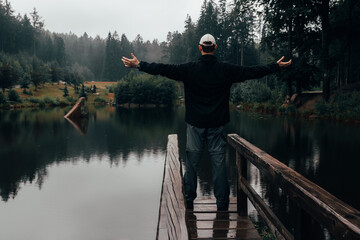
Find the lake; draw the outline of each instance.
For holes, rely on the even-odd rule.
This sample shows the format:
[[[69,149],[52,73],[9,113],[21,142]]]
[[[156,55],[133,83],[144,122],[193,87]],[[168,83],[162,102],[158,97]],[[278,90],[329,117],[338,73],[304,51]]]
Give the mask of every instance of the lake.
[[[185,150],[185,136],[184,107],[144,109],[127,109],[104,106],[98,107],[90,106],[89,120],[82,123],[82,128],[77,129],[63,118],[69,108],[0,111],[0,239],[27,239],[31,240],[66,239],[88,240],[95,239],[155,239],[167,138],[168,134],[177,133],[179,137],[180,157],[184,162]],[[360,126],[317,120],[312,121],[231,111],[231,123],[226,126],[227,133],[236,133],[310,179],[334,195],[355,208],[360,209],[358,185]],[[290,226],[295,223],[292,206],[276,187],[272,186],[254,167],[250,167],[252,185],[266,200],[283,222]],[[211,168],[205,154],[200,164],[198,196],[211,196],[213,192],[211,181]],[[228,170],[232,196],[236,196],[236,180],[235,153],[229,148],[227,155]],[[250,208],[251,215],[257,219],[254,209]]]

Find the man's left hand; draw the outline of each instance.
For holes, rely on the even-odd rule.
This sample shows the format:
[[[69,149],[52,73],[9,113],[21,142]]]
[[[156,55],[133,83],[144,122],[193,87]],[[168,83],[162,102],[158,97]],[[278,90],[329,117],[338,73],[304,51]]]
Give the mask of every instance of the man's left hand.
[[[285,62],[281,61],[284,59],[284,56],[278,60],[277,63],[279,66],[279,67],[283,68],[281,67],[287,67],[291,65],[292,61],[292,59],[288,60],[290,61]]]

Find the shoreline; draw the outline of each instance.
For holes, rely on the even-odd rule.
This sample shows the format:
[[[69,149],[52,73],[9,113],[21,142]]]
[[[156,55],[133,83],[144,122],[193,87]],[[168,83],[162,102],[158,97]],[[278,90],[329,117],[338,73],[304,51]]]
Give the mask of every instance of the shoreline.
[[[335,122],[352,124],[360,126],[360,116],[357,116],[357,118],[335,117],[333,116],[317,114],[314,109],[301,109],[301,107],[297,108],[293,105],[289,105],[289,106],[285,108],[274,104],[265,103],[239,104],[236,105],[231,103],[230,105],[230,109],[237,111],[249,112],[250,113],[255,113],[263,115],[279,116],[292,117],[298,119],[303,119],[311,121],[314,120],[325,120],[331,122]]]
[[[321,115],[317,114],[313,111],[309,111],[299,110],[299,108],[290,107],[290,110],[278,110],[283,108],[282,107],[274,104],[265,103],[239,104],[236,105],[230,102],[230,109],[236,111],[252,113],[256,113],[261,115],[265,115],[291,117],[298,119],[303,119],[311,121],[314,120],[325,120],[331,122],[337,122],[342,123],[353,124],[359,126],[360,124],[360,119],[341,118],[337,118],[325,115]],[[87,102],[87,104],[95,106],[110,106],[123,108],[130,109],[140,109],[159,108],[163,108],[172,107],[167,105],[143,104],[128,103],[124,104],[113,104],[113,102],[100,103],[98,102]],[[20,103],[21,104],[9,105],[7,108],[0,104],[0,110],[5,111],[33,109],[46,109],[60,107],[60,108],[71,107],[76,103],[63,104],[57,105],[48,104],[44,106],[39,106],[39,104],[24,105]],[[183,106],[183,103],[176,103],[172,106]]]

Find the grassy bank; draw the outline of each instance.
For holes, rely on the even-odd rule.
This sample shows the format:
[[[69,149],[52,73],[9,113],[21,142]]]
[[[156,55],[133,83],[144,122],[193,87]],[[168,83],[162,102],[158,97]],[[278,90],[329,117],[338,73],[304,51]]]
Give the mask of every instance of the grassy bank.
[[[297,106],[293,104],[275,104],[267,102],[263,103],[239,103],[235,105],[233,103],[232,107],[244,111],[261,113],[266,114],[283,115],[301,117],[312,119],[318,118],[323,119],[329,119],[333,120],[360,123],[360,92],[356,91],[350,92],[340,92],[333,94],[328,102],[323,101],[321,95],[310,98],[303,98],[301,103]]]
[[[24,90],[19,88],[17,89],[12,89],[20,96],[13,98],[9,96],[9,91],[6,91],[4,95],[3,95],[7,103],[0,104],[0,108],[23,108],[57,106],[65,106],[74,104],[77,100],[81,92],[81,87],[82,86],[78,87],[78,91],[75,91],[75,87],[72,85],[45,83],[45,84],[38,86],[35,91],[35,86],[31,85],[29,88]],[[113,86],[117,82],[84,82],[85,90],[86,95],[87,93],[88,103],[96,103],[101,104],[112,103],[114,100]],[[89,90],[95,85],[96,87],[96,92]],[[65,86],[67,89],[67,96],[64,96],[65,90],[64,92]]]

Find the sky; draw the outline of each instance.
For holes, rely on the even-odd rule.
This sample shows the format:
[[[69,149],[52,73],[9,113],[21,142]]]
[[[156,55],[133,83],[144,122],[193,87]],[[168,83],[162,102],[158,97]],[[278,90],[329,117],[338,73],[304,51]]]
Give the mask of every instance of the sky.
[[[103,38],[106,38],[109,32],[117,31],[120,34],[125,33],[129,40],[134,40],[137,34],[141,35],[145,41],[157,39],[160,41],[165,41],[169,31],[177,31],[182,32],[184,28],[184,24],[187,14],[191,15],[192,20],[196,21],[200,15],[200,11],[203,0],[103,0],[99,1],[89,0],[9,0],[16,14],[20,13],[22,15],[29,14],[35,6],[39,14],[45,22],[45,29],[58,33],[67,33],[72,32],[79,36],[83,35],[85,31],[90,36],[94,37],[98,35]]]

